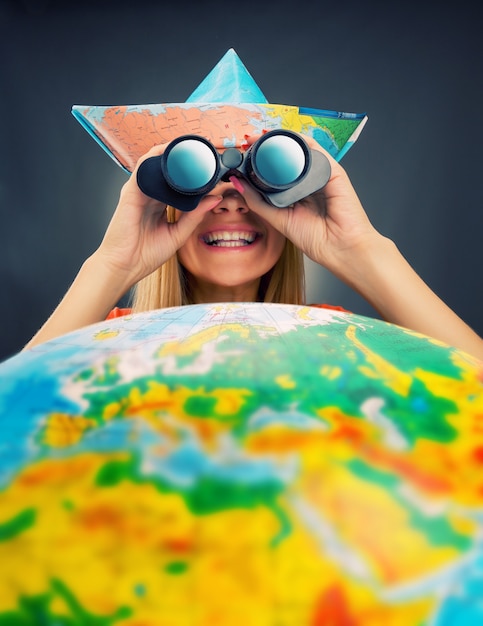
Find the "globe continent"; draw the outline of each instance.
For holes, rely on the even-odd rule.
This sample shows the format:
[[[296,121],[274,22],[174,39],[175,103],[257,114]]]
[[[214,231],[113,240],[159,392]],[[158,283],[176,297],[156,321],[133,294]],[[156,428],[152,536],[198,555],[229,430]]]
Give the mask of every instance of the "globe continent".
[[[483,384],[483,365],[465,353],[399,327],[357,315],[303,306],[241,303],[196,305],[137,314],[93,325],[14,356],[0,365],[0,625],[233,626],[463,626],[483,623]]]

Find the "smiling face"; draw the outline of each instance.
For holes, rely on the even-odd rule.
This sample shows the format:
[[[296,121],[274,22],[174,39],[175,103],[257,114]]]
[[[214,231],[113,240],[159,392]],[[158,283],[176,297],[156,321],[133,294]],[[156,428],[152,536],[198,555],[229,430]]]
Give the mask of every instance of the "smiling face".
[[[218,184],[212,193],[223,196],[223,200],[211,211],[206,214],[202,222],[178,252],[178,259],[188,273],[194,302],[241,301],[256,301],[261,277],[271,270],[281,256],[286,241],[285,237],[249,209],[243,197],[236,191],[231,183],[223,182]]]

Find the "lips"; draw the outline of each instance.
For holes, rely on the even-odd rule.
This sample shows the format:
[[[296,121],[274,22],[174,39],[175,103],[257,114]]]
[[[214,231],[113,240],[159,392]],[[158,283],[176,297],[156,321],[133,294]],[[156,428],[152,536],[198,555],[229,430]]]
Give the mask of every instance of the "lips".
[[[205,233],[201,238],[207,245],[217,247],[244,247],[253,244],[262,234],[255,231],[238,230],[240,231],[217,231]]]

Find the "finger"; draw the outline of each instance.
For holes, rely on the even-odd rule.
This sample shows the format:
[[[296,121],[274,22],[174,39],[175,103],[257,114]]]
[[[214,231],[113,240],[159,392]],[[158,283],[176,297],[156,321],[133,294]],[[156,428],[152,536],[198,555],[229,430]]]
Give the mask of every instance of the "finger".
[[[138,185],[135,172],[133,173],[121,189],[119,205],[126,205],[130,207],[137,207],[138,210],[142,210],[146,214],[145,216],[164,212],[166,208],[166,204],[155,199],[143,193]]]
[[[132,200],[135,201],[142,198],[142,201],[146,206],[155,209],[160,206],[166,207],[166,205],[148,196],[142,192],[137,183],[137,172],[142,163],[149,158],[159,156],[164,153],[165,150],[168,145],[166,142],[162,144],[158,144],[154,146],[147,152],[139,158],[128,180],[122,188],[121,194],[132,196]]]
[[[284,226],[286,222],[286,216],[282,214],[288,209],[279,209],[268,203],[259,192],[258,192],[245,180],[231,175],[230,180],[235,188],[244,198],[248,207],[264,219],[275,228],[284,234]]]
[[[224,196],[218,195],[208,195],[201,199],[198,205],[193,211],[185,212],[178,211],[178,220],[172,225],[177,229],[178,246],[182,246],[194,230],[202,221],[206,213],[216,207],[222,200]]]
[[[223,196],[220,194],[208,194],[202,198],[196,208],[192,211],[188,212],[184,212],[184,216],[189,216],[199,222],[203,219],[204,214],[215,208],[223,199]]]
[[[255,135],[245,135],[245,140],[244,145],[249,146],[253,145],[259,139],[264,135],[260,134],[257,134]]]

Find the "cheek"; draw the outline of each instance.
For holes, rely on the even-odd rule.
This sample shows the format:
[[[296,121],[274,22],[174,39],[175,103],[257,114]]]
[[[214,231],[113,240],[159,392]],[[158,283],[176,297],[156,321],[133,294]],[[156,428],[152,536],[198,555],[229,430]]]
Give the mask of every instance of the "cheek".
[[[270,245],[268,251],[269,256],[272,267],[275,265],[282,255],[285,248],[287,241],[286,237],[277,231],[271,233],[270,241]]]
[[[189,240],[178,250],[177,255],[179,261],[189,272],[194,263],[196,263],[196,257],[194,253],[194,246]]]
[[[287,241],[286,237],[277,231],[272,234],[272,250],[274,258],[274,265],[278,261],[282,254],[284,250]]]

